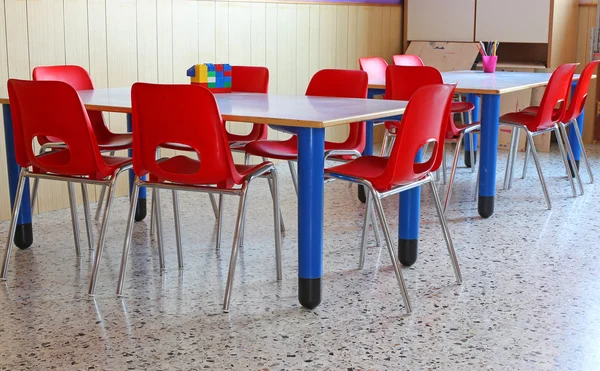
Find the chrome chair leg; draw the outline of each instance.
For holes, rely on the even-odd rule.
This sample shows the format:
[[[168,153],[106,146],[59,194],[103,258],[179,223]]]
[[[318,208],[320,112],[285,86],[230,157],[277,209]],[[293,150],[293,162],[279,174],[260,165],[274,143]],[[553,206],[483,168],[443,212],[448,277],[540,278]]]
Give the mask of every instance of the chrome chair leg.
[[[240,198],[237,217],[236,226],[234,234],[234,238],[230,260],[228,275],[223,306],[223,312],[227,313],[229,310],[231,298],[231,294],[235,272],[239,247],[239,238],[240,236],[242,223],[244,218],[246,203],[247,184],[244,184],[240,194]]]
[[[577,197],[577,193],[574,181],[572,172],[570,171],[568,157],[567,159],[567,154],[559,126],[556,123],[554,126],[554,130],[557,140],[558,145],[565,168],[570,185],[573,193],[573,197]]]
[[[461,132],[456,143],[456,146],[453,160],[450,175],[447,186],[447,190],[445,198],[444,207],[443,211],[445,216],[448,205],[450,201],[454,181],[460,152],[461,146],[464,136],[462,132]],[[473,164],[474,167],[474,163]]]
[[[528,140],[527,139],[526,144],[525,153],[523,170],[522,175],[522,179],[524,179],[526,178],[528,162],[531,150],[531,148]]]
[[[181,232],[180,219],[179,210],[178,195],[176,190],[172,190],[173,206],[174,217],[175,231],[176,242],[178,262],[178,267],[180,270],[184,268],[183,259],[182,243]]]
[[[535,163],[539,178],[545,197],[548,209],[551,209],[551,203],[542,171],[542,169],[538,158],[537,153],[533,139],[533,137],[529,131],[526,131],[527,140]]]
[[[68,187],[69,199],[73,230],[76,253],[77,257],[81,256],[79,227],[77,211],[77,206],[75,197],[75,193],[73,183],[69,182],[67,183]]]
[[[469,141],[470,147],[469,154],[471,162],[471,172],[474,173],[475,171],[475,161],[476,163],[475,154],[475,148],[474,135],[471,131],[468,135],[469,137]],[[473,123],[473,118],[472,111],[467,112],[468,123],[469,125]]]
[[[378,225],[377,226],[377,221],[373,204],[371,202],[371,206],[369,210],[370,214],[370,218],[373,222],[371,224],[373,227],[375,238],[377,248],[378,247],[382,246],[381,239],[381,237]]]
[[[512,153],[510,172],[508,182],[508,190],[512,189],[512,187],[514,176],[514,170],[517,154],[518,156],[520,139],[521,130],[519,129],[514,129],[516,130],[515,135],[515,142],[513,146]]]
[[[215,194],[209,193],[209,197],[213,211],[215,217],[217,220],[219,215],[219,211],[214,195]]]
[[[594,180],[591,168],[587,154],[584,145],[581,132],[579,128],[577,120],[573,120],[573,124],[576,135],[578,141],[581,149],[581,154],[583,155],[587,170],[588,173],[590,178],[590,183],[594,183]]]
[[[412,313],[412,309],[403,277],[398,260],[395,254],[391,236],[381,201],[378,196],[375,190],[369,187],[370,189],[371,195],[374,201],[379,219],[383,229],[387,247],[398,283],[400,288],[407,314]]]
[[[447,169],[446,148],[445,143],[442,144],[444,147],[441,154],[442,156],[442,166],[441,164],[442,170],[442,184],[446,184],[447,182]]]
[[[385,130],[383,139],[380,153],[380,157],[385,157],[387,151],[387,147],[389,139],[390,134],[389,134],[388,130]],[[352,184],[351,182],[350,184]]]
[[[165,269],[164,242],[162,224],[161,204],[160,199],[160,192],[159,188],[154,188],[155,198],[155,204],[156,224],[156,228],[158,240],[159,262],[160,270],[164,271]]]
[[[363,223],[362,233],[360,250],[359,263],[359,269],[363,269],[365,260],[366,250],[367,237],[367,233],[372,216],[371,207],[372,206],[371,201],[371,197],[370,192],[366,192],[366,200]]]
[[[13,245],[13,241],[16,230],[17,224],[17,219],[19,214],[25,183],[25,169],[21,169],[15,199],[12,210],[12,215],[10,223],[8,236],[6,240],[6,244],[5,253],[0,274],[0,279],[4,281],[6,280],[7,273],[11,255]]]
[[[87,190],[87,186],[85,183],[81,183],[82,194],[85,219],[88,241],[89,246],[89,250],[94,250],[94,242],[93,231],[90,213],[89,203],[89,199]]]
[[[460,284],[462,283],[462,277],[459,265],[450,234],[447,225],[445,216],[441,206],[441,204],[436,186],[432,179],[429,183],[431,187],[433,195],[434,201],[439,219],[441,224],[444,237],[450,257],[456,279],[457,283]]]
[[[281,223],[279,209],[280,211],[279,202],[278,179],[277,171],[274,165],[271,170],[271,174],[270,177],[274,185],[273,190],[272,196],[273,204],[274,226],[275,251],[276,263],[276,276],[278,281],[282,281],[282,274],[281,251]]]
[[[297,174],[293,161],[287,161],[291,175],[295,191],[296,191],[296,195],[298,195],[298,187]]]
[[[95,215],[95,220],[98,221],[104,200],[106,190],[106,186],[104,184],[101,189],[101,191],[100,195],[98,199],[96,212]],[[110,156],[114,156],[116,151],[112,151],[108,153]]]
[[[471,173],[474,173],[476,169],[475,148],[474,135],[472,132],[467,135],[469,135],[470,153],[469,152],[471,163]]]
[[[101,258],[104,246],[104,242],[108,225],[109,218],[111,207],[113,201],[116,185],[117,176],[118,175],[114,174],[108,186],[108,192],[106,206],[104,210],[104,214],[102,223],[101,228],[99,234],[99,238],[97,250],[95,256],[90,283],[88,294],[92,297],[95,293],[95,290],[97,277]]]
[[[245,152],[244,157],[244,163],[245,165],[249,165],[250,163],[250,159],[251,155],[247,152]]]
[[[221,246],[222,227],[222,223],[224,206],[224,195],[220,193],[219,198],[219,209],[218,207],[219,212],[217,222],[216,248],[218,250],[220,250]]]
[[[281,233],[284,234],[285,234],[285,226],[281,210],[280,208],[279,210],[281,225]],[[271,179],[268,179],[268,182],[270,190],[273,198],[274,189],[274,186]],[[263,157],[263,162],[267,162],[268,161],[267,159]]]
[[[559,121],[558,126],[561,132],[561,135],[565,145],[567,153],[572,162],[575,172],[575,176],[577,180],[580,189],[581,195],[584,195],[584,191],[583,184],[579,170],[574,168],[575,161],[574,156],[570,142],[569,142],[565,125]],[[568,162],[567,160],[566,168],[567,174],[571,174]]]
[[[507,158],[505,171],[504,182],[504,189],[507,190],[509,189],[509,183],[510,179],[511,169],[514,164],[513,158],[515,150],[516,134],[519,129],[513,127],[511,131],[511,140],[509,146],[509,150]]]
[[[38,190],[39,184],[39,178],[34,178],[33,181],[32,191],[31,198],[31,204],[32,212],[33,212],[37,199]]]
[[[154,190],[152,190],[151,204],[150,211],[150,223],[151,221],[150,230],[150,235],[153,235],[154,233],[155,224],[156,220],[154,210],[155,210],[154,206],[155,202],[155,197]]]
[[[135,213],[135,209],[137,204],[137,200],[139,192],[139,183],[140,179],[136,176],[134,183],[132,192],[131,197],[129,213],[125,238],[123,249],[118,282],[117,287],[117,295],[122,296],[125,275],[126,275],[128,256],[130,248],[133,230],[134,221]],[[155,206],[154,197],[153,195],[152,210]]]

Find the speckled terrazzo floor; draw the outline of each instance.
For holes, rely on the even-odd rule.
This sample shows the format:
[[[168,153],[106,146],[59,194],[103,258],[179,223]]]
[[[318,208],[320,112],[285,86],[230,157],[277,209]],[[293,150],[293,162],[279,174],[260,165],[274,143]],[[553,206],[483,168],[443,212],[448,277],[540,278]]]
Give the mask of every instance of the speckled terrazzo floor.
[[[482,221],[472,200],[476,176],[460,168],[448,220],[464,275],[464,285],[456,286],[428,189],[424,191],[419,262],[404,272],[415,314],[405,317],[401,299],[386,251],[375,247],[371,237],[364,271],[357,270],[362,206],[356,198],[356,189],[339,182],[326,185],[324,281],[324,302],[314,311],[303,310],[296,301],[296,200],[286,166],[281,168],[282,205],[287,231],[283,244],[284,281],[275,282],[271,209],[266,181],[257,181],[250,194],[245,245],[239,257],[231,313],[223,315],[221,308],[231,243],[236,201],[232,198],[226,205],[224,245],[220,255],[214,250],[214,218],[206,195],[181,194],[185,271],[178,272],[170,198],[163,196],[167,273],[159,275],[156,243],[148,237],[149,222],[136,223],[125,298],[118,299],[115,294],[127,209],[127,198],[116,199],[95,301],[87,298],[86,292],[92,257],[88,250],[80,260],[75,257],[68,209],[39,215],[34,220],[36,241],[30,249],[14,252],[7,283],[0,285],[0,369],[211,369],[290,370],[294,369],[453,370],[587,370],[600,369],[600,254],[600,192],[597,184],[589,184],[584,174],[586,195],[573,200],[555,147],[552,154],[541,156],[554,208],[547,211],[533,166],[526,180],[516,179],[512,191],[501,191],[505,152],[500,152],[496,215]],[[388,198],[384,203],[390,223],[397,225],[397,200]],[[596,174],[600,178],[600,146],[589,146]],[[9,223],[0,223],[2,247]]]

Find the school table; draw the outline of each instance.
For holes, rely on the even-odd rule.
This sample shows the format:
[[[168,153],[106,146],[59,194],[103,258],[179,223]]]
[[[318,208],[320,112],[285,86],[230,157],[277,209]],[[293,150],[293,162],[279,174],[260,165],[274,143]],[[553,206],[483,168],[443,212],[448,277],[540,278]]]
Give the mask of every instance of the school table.
[[[500,95],[533,88],[547,86],[552,73],[516,72],[504,72],[486,73],[468,70],[464,71],[442,72],[444,83],[457,84],[456,93],[465,94],[468,101],[474,104],[475,108],[472,113],[475,121],[481,115],[480,151],[479,158],[480,173],[478,211],[483,218],[488,218],[493,215],[494,211],[500,106]],[[419,231],[420,209],[420,187],[400,194],[400,213],[398,247],[398,254],[401,264],[409,266],[416,262]],[[385,81],[369,81],[369,99],[385,93]],[[579,164],[581,149],[573,130],[569,130],[569,139],[577,165]],[[372,154],[373,148],[373,122],[368,122],[367,127],[367,147],[364,154]],[[584,115],[583,112],[577,121],[583,133]],[[470,146],[469,141],[465,141],[465,153],[469,152]],[[573,80],[575,85],[580,75],[574,75]]]
[[[298,138],[298,275],[298,297],[301,304],[308,308],[315,308],[321,302],[321,290],[323,238],[324,190],[324,150],[325,128],[402,114],[408,102],[344,98],[313,97],[285,95],[239,93],[215,94],[221,115],[225,121],[272,124],[297,128]],[[87,110],[127,113],[128,130],[131,130],[131,88],[111,88],[78,92]],[[0,98],[3,109],[8,173],[11,205],[14,201],[20,170],[14,156],[13,129],[8,98]],[[14,237],[15,244],[21,248],[28,248],[33,243],[33,231],[31,221],[30,197],[23,197],[16,233]],[[145,216],[145,192],[140,192],[135,219],[142,220]],[[25,184],[25,194],[29,194],[29,185]],[[130,174],[130,182],[134,178]]]

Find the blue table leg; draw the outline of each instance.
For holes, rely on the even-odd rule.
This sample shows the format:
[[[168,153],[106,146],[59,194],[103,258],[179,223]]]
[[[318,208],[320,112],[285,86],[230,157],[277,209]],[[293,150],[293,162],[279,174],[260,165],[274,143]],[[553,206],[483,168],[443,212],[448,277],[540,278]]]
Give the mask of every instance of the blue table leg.
[[[3,104],[3,111],[6,157],[11,207],[14,205],[21,168],[16,161],[14,146],[12,117],[9,104]],[[33,242],[32,217],[30,199],[29,180],[25,178],[25,183],[14,239],[15,245],[21,249],[25,249],[31,246]]]
[[[321,301],[321,288],[323,245],[324,192],[324,129],[316,128],[298,128],[298,135],[298,268],[298,298],[301,305],[310,309],[317,307]]]
[[[581,148],[577,139],[576,133],[574,128],[569,128],[568,133],[568,139],[571,146],[577,169],[579,169],[581,152]],[[582,135],[583,135],[584,123],[584,118],[585,120],[584,114],[585,110],[583,110],[581,114],[577,119],[577,124],[579,128]],[[575,88],[577,84],[576,82],[573,82],[571,89],[571,95],[573,96]]]
[[[474,94],[466,94],[466,101],[471,103],[475,106],[471,114],[474,123],[475,122],[479,121],[480,109],[480,99],[478,95]],[[465,166],[469,168],[473,165],[471,163],[470,152],[470,144],[469,135],[464,137],[464,162]],[[477,151],[478,135],[473,133],[474,150],[474,154],[475,160],[477,157]]]
[[[418,244],[420,221],[420,211],[421,187],[417,187],[407,191],[401,192],[399,198],[398,256],[398,258],[401,264],[405,266],[411,266],[416,262],[418,254]],[[422,153],[420,150],[415,158],[415,162],[422,162]]]
[[[139,192],[138,201],[135,214],[135,221],[141,221],[145,218],[147,214],[146,193],[146,187],[140,187]],[[129,170],[129,188],[130,194],[132,193],[135,176],[133,170]],[[127,114],[127,128],[128,132],[132,132],[132,118],[131,114]],[[132,155],[132,150],[129,148],[128,153],[131,158]]]
[[[499,116],[500,110],[500,95],[482,95],[481,143],[480,154],[480,176],[478,210],[479,214],[484,218],[490,217],[494,212],[494,205],[496,178],[496,171],[498,144]]]

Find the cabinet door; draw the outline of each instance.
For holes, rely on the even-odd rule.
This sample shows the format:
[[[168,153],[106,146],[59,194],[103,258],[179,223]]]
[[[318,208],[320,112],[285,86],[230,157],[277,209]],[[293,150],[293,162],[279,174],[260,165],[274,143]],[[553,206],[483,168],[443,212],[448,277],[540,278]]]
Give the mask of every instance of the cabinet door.
[[[477,41],[491,41],[496,40],[502,42],[535,43],[548,43],[550,10],[551,0],[477,0],[476,29],[475,37]]]
[[[407,7],[407,39],[410,41],[453,41],[472,42],[474,38],[475,6],[475,0],[407,0],[405,3]]]

